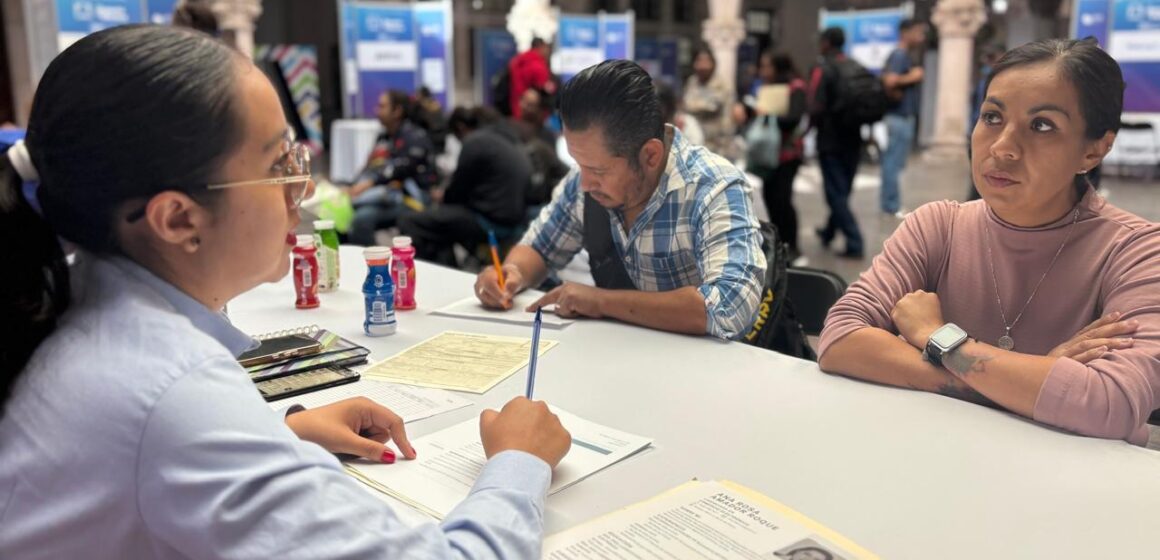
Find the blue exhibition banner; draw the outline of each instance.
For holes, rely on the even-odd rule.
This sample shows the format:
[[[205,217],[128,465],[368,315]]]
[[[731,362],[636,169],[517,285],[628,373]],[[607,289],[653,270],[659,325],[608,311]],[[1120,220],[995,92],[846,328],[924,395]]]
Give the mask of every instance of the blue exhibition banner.
[[[475,30],[475,42],[476,68],[477,78],[475,82],[476,96],[486,106],[493,106],[492,89],[491,85],[496,78],[508,65],[510,61],[517,53],[517,46],[514,38],[507,30],[498,28],[485,28]]]
[[[898,26],[905,16],[902,9],[884,9],[880,10],[845,11],[833,12],[822,10],[819,20],[821,29],[832,27],[841,27],[846,34],[845,53],[873,72],[878,72],[882,70],[889,55],[896,47],[899,39]]]
[[[449,3],[422,3],[414,5],[416,26],[418,30],[419,62],[419,82],[429,89],[432,95],[445,108],[449,107],[450,96],[449,85],[452,81],[453,71],[451,65],[452,57],[450,41],[451,37]]]
[[[146,0],[145,6],[146,12],[146,21],[155,24],[162,25],[171,23],[177,0]]]
[[[1074,38],[1096,37],[1104,49],[1119,63],[1126,85],[1124,96],[1124,112],[1151,113],[1160,112],[1160,0],[1077,0],[1074,6],[1072,31]]]
[[[632,14],[606,14],[602,12],[596,15],[560,14],[554,65],[554,70],[564,82],[585,68],[609,59],[632,59],[635,41],[634,34],[634,18]]]
[[[58,30],[58,48],[62,51],[70,45],[90,33],[117,26],[143,22],[143,0],[56,0],[55,4]]]
[[[347,104],[345,111],[349,117],[374,117],[380,93],[393,89],[412,94],[424,84],[445,107],[450,101],[451,81],[450,54],[451,12],[447,2],[414,4],[359,1],[342,3],[339,21],[344,63],[342,68]]]
[[[1073,14],[1073,29],[1072,34],[1074,38],[1081,38],[1092,37],[1096,38],[1100,45],[1106,48],[1109,28],[1110,0],[1077,0],[1075,6]]]

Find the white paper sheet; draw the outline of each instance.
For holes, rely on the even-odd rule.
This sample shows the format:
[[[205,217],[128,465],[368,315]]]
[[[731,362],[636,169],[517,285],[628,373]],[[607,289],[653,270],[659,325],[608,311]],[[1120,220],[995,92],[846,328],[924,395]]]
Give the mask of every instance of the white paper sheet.
[[[359,461],[347,464],[348,471],[362,482],[438,519],[442,519],[460,502],[465,499],[486,461],[479,433],[478,419],[473,419],[412,441],[419,454],[414,461],[400,461],[390,466]],[[599,425],[552,407],[572,436],[573,444],[568,454],[555,469],[549,495],[554,494],[642,450],[651,444],[651,439]]]
[[[270,406],[276,410],[284,409],[295,404],[300,404],[308,408],[315,408],[353,397],[364,396],[392,410],[407,422],[411,422],[472,405],[472,402],[446,390],[410,386],[373,380],[365,377],[354,383],[347,384],[272,402]]]
[[[527,307],[533,304],[545,294],[537,291],[526,291],[519,294],[514,298],[512,308],[508,310],[498,310],[486,308],[473,296],[460,300],[431,312],[431,314],[461,318],[483,320],[529,326],[533,325],[535,313],[524,311]],[[574,319],[565,319],[552,312],[550,307],[544,309],[542,316],[542,327],[547,328],[561,329],[573,323]]]

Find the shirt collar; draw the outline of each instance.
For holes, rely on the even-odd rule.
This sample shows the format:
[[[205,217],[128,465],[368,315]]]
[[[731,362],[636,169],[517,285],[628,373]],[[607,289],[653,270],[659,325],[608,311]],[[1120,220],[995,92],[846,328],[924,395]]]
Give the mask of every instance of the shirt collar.
[[[124,257],[114,257],[109,260],[116,268],[138,280],[154,290],[164,299],[173,306],[178,313],[184,316],[199,330],[213,338],[230,351],[232,355],[237,356],[247,350],[256,347],[258,343],[251,337],[232,325],[222,310],[211,310],[176,287],[138,264]]]

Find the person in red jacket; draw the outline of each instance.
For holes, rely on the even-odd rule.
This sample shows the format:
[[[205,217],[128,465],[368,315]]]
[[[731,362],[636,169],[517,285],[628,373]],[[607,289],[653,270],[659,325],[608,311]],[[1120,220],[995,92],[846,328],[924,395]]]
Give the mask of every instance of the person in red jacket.
[[[526,90],[533,87],[546,91],[551,95],[551,75],[548,62],[552,46],[540,38],[534,38],[529,49],[513,58],[509,63],[509,68],[511,83],[509,100],[513,117],[520,118],[520,99]]]

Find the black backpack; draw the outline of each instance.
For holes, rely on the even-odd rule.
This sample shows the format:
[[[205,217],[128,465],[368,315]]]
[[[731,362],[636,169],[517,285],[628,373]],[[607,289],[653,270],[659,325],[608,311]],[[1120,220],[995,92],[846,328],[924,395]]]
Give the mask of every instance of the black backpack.
[[[490,87],[493,107],[502,115],[506,117],[512,116],[511,103],[510,97],[511,93],[511,78],[510,65],[505,65],[503,69],[492,77]]]
[[[883,118],[888,107],[888,98],[882,81],[863,66],[851,58],[844,58],[833,62],[838,76],[836,99],[834,110],[839,121],[844,125],[853,127],[876,122]]]
[[[766,255],[767,267],[762,297],[756,318],[752,326],[742,339],[745,343],[806,360],[816,361],[816,355],[808,341],[787,294],[789,255],[788,247],[780,241],[776,230],[771,224],[762,222],[761,227],[763,238],[762,248]]]

